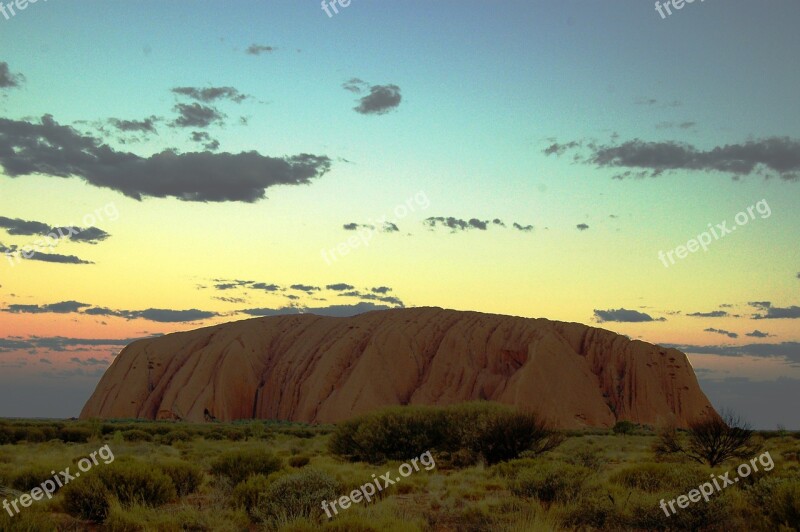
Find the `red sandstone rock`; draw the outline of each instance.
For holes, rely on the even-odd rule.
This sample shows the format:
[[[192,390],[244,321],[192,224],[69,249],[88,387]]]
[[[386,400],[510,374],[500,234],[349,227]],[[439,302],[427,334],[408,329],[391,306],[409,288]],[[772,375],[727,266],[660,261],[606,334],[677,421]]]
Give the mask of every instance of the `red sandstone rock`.
[[[443,405],[482,398],[537,411],[563,428],[608,427],[621,420],[654,425],[671,420],[682,426],[699,417],[717,415],[700,387],[684,353],[624,337],[609,331],[574,323],[428,308],[411,308],[371,312],[346,319],[305,314],[252,319],[134,342],[125,348],[107,371],[81,413],[81,417],[204,420],[215,418],[221,421],[255,418],[316,422],[334,422],[389,405],[421,404]]]

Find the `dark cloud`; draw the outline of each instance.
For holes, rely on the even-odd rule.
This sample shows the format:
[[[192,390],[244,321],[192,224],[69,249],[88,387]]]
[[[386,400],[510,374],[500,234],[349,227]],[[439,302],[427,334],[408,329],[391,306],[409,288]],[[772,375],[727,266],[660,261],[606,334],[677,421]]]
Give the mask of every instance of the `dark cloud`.
[[[253,281],[241,280],[230,280],[214,279],[215,283],[214,288],[218,290],[227,290],[244,287],[253,284]]]
[[[533,225],[529,225],[523,226],[515,222],[513,224],[513,228],[520,231],[525,232],[529,232],[533,231],[534,227]]]
[[[661,122],[656,125],[656,129],[670,129],[674,128],[685,129],[689,129],[695,126],[697,122],[689,121],[685,121],[683,122]]]
[[[118,130],[124,132],[132,132],[157,133],[155,125],[159,118],[152,116],[143,120],[126,120],[111,118],[107,121]]]
[[[3,312],[36,314],[41,313],[71,313],[78,312],[79,309],[91,306],[91,305],[74,301],[66,301],[57,303],[44,305],[8,305],[7,309],[2,309]]]
[[[291,289],[304,292],[310,294],[317,291],[320,291],[320,287],[308,285],[300,284],[294,284],[290,286]]]
[[[369,84],[358,78],[351,78],[351,79],[342,84],[342,88],[351,92],[356,93],[360,93],[368,88]]]
[[[188,322],[206,319],[218,316],[215,312],[200,311],[196,309],[184,310],[161,309],[131,310],[115,310],[102,307],[91,307],[90,305],[73,301],[66,301],[47,305],[9,305],[4,309],[0,309],[0,312],[31,314],[50,313],[80,313],[86,315],[120,317],[130,320],[135,319],[143,319],[156,322],[167,323]]]
[[[244,298],[232,297],[228,297],[214,296],[213,299],[216,299],[224,302],[231,303],[243,303],[247,300]]]
[[[399,232],[399,229],[397,225],[393,223],[389,222],[384,222],[382,227],[382,231],[386,233],[397,232]]]
[[[775,336],[768,333],[763,332],[759,330],[755,330],[753,331],[744,335],[750,337],[763,338]]]
[[[106,308],[95,307],[85,310],[83,314],[117,317],[121,317],[129,320],[140,319],[161,323],[177,323],[198,321],[217,317],[219,314],[215,312],[203,311],[196,309],[183,310],[163,309],[157,309],[153,308],[135,311],[127,310],[113,310]]]
[[[759,314],[755,314],[751,316],[754,319],[800,319],[800,307],[796,306],[792,306],[784,308],[777,307],[773,307],[770,302],[750,302],[749,304],[759,309],[763,313]]]
[[[584,231],[589,229],[589,227],[587,224],[583,223],[576,225],[576,228],[581,231]]]
[[[603,310],[595,309],[594,314],[598,322],[642,322],[667,321],[663,318],[655,319],[648,314],[637,311],[622,308],[618,309]]]
[[[250,55],[260,55],[263,53],[270,53],[276,50],[277,48],[271,46],[252,44],[246,49],[246,53]]]
[[[371,292],[381,294],[385,294],[393,290],[389,287],[383,286],[379,287],[374,287],[370,289]]]
[[[781,342],[783,343],[771,344],[766,343],[756,344],[750,344],[738,346],[722,345],[701,346],[688,344],[664,344],[665,347],[672,347],[680,350],[686,353],[707,354],[736,357],[741,356],[747,356],[769,358],[785,358],[796,363],[800,363],[800,342]]]
[[[452,230],[452,232],[474,229],[485,231],[491,221],[487,220],[481,220],[474,218],[467,220],[460,219],[452,217],[428,217],[423,222],[424,224],[432,228],[439,226],[447,227]]]
[[[261,290],[269,292],[274,292],[283,290],[281,287],[275,284],[268,284],[261,282],[263,283],[254,283],[250,285],[250,288],[257,290]]]
[[[210,87],[206,88],[186,87],[175,87],[171,91],[178,95],[187,97],[195,100],[199,102],[208,103],[218,100],[228,100],[239,103],[248,98],[248,96],[239,92],[235,87]]]
[[[354,107],[355,111],[361,114],[369,114],[382,115],[396,108],[400,105],[402,97],[398,85],[375,85],[369,88],[370,93],[362,97],[358,106]]]
[[[370,293],[365,293],[358,290],[354,290],[350,291],[337,294],[341,297],[351,297],[360,299],[366,301],[377,301],[391,304],[400,307],[404,307],[403,301],[394,296],[378,295],[386,292]],[[386,288],[385,286],[380,288]]]
[[[24,82],[24,77],[20,74],[12,74],[7,63],[5,62],[0,62],[0,89],[18,88]]]
[[[53,227],[47,224],[36,221],[28,221],[17,218],[13,219],[0,216],[0,228],[5,228],[9,235],[19,235],[32,236],[36,235],[45,236],[51,235],[51,238],[58,239],[66,237],[76,242],[82,242],[94,244],[107,239],[110,235],[106,232],[95,227],[81,228]]]
[[[94,357],[91,357],[87,359],[81,359],[77,357],[69,358],[71,362],[78,364],[82,366],[106,366],[110,364],[109,360],[104,360],[98,359]]]
[[[727,317],[729,316],[728,312],[724,311],[712,311],[710,312],[696,312],[687,314],[687,316],[696,317],[714,318],[721,317]]]
[[[344,283],[336,283],[338,284],[334,284],[328,285],[327,284],[326,289],[334,291],[338,291],[351,290],[355,288],[354,286]]]
[[[169,150],[144,158],[129,152],[119,152],[91,137],[82,135],[71,127],[59,125],[50,115],[45,115],[39,124],[0,118],[0,163],[9,177],[38,173],[46,176],[63,177],[77,176],[96,186],[116,190],[129,197],[140,200],[144,197],[173,197],[186,201],[215,202],[230,201],[253,202],[264,198],[266,189],[272,186],[308,184],[312,179],[322,177],[330,168],[331,162],[328,157],[305,154],[281,158],[265,157],[254,151],[236,154],[203,152],[179,154]]]
[[[81,259],[79,257],[72,255],[66,255],[54,253],[50,253],[34,252],[31,256],[26,259],[21,253],[20,255],[23,259],[28,260],[38,261],[51,263],[70,264],[79,264],[84,265],[91,264],[95,264],[94,262]]]
[[[343,225],[343,229],[349,231],[355,231],[361,228],[372,230],[376,229],[374,225],[364,224],[352,223],[348,223]]]
[[[668,172],[679,170],[692,170],[706,172],[725,172],[737,177],[759,174],[769,177],[774,175],[786,180],[800,180],[800,141],[786,137],[770,137],[762,139],[715,147],[709,150],[699,149],[689,144],[671,141],[661,142],[650,142],[636,139],[615,145],[598,145],[594,143],[587,143],[593,153],[579,160],[585,163],[593,164],[601,168],[621,168],[629,170],[614,177],[618,178],[635,177],[656,177]],[[555,153],[560,155],[563,151],[555,151],[547,148],[545,154]]]
[[[549,155],[553,154],[558,155],[562,155],[566,151],[580,146],[581,144],[576,141],[572,141],[567,143],[559,143],[555,142],[543,150],[544,155]]]
[[[202,144],[204,148],[211,151],[215,151],[219,149],[220,144],[217,140],[212,138],[207,132],[202,132],[196,131],[192,132],[191,139],[193,141]]]
[[[712,328],[707,328],[703,330],[706,332],[710,332],[723,335],[732,338],[738,338],[739,334],[731,332],[724,330]]]
[[[50,226],[41,222],[35,221],[28,221],[17,218],[12,219],[4,216],[0,216],[0,228],[4,228],[9,235],[47,235],[51,230]]]
[[[352,305],[335,305],[324,307],[311,308],[285,307],[275,309],[267,308],[258,308],[241,310],[241,312],[248,315],[260,317],[282,315],[313,314],[321,316],[344,317],[348,317],[376,310],[384,310],[391,307],[365,302]]]
[[[183,127],[204,128],[214,124],[222,125],[224,122],[225,115],[213,107],[195,103],[189,104],[179,103],[175,105],[174,109],[180,116],[172,122],[172,126]]]

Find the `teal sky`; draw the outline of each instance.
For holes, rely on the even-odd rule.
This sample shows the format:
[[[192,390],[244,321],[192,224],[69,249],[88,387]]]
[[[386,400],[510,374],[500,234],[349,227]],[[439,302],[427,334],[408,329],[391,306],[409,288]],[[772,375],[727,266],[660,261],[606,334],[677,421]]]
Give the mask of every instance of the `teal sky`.
[[[0,68],[5,63],[17,86],[0,86],[0,118],[10,120],[0,131],[0,217],[62,225],[112,201],[119,208],[120,220],[97,225],[112,236],[96,245],[67,242],[58,251],[95,264],[25,262],[0,269],[0,382],[73,397],[59,411],[42,402],[22,410],[0,410],[0,416],[75,415],[118,347],[85,348],[77,354],[18,344],[49,335],[85,339],[127,339],[246,318],[245,309],[334,307],[336,294],[300,293],[300,300],[269,293],[236,293],[237,302],[215,299],[214,280],[242,279],[283,286],[346,283],[362,288],[387,286],[404,306],[430,305],[589,323],[652,342],[683,346],[714,405],[735,407],[759,427],[800,426],[798,414],[790,409],[766,411],[776,389],[785,405],[800,401],[800,296],[800,255],[796,241],[800,217],[800,106],[797,102],[800,3],[707,0],[692,3],[663,20],[650,2],[526,1],[353,2],[330,19],[317,1],[37,1],[7,20],[0,15]],[[23,124],[40,124],[44,115],[115,150],[146,158],[172,149],[179,156],[204,151],[214,160],[250,151],[277,158],[308,154],[330,158],[330,169],[300,185],[268,185],[258,201],[182,201],[171,195],[134,199],[108,183],[127,180],[133,189],[150,174],[130,175],[110,164],[107,186],[95,186],[64,162],[35,160],[37,171],[11,172],[11,160],[24,151]],[[396,222],[400,229],[328,266],[319,254],[352,236],[344,224],[369,224],[422,190],[431,204]],[[762,200],[771,212],[667,269],[657,257]],[[104,309],[203,311],[191,320],[171,321],[47,310],[47,305],[72,301]],[[396,86],[403,99],[378,114],[353,111],[372,88]],[[195,127],[176,126],[179,104],[212,107],[220,120]],[[244,99],[193,100],[173,92],[177,88],[234,88]],[[449,229],[432,218],[489,221],[500,218],[507,227]],[[155,130],[133,134],[115,130],[109,119],[143,121],[151,117]],[[0,247],[26,245],[37,237],[12,233],[0,226]],[[616,309],[635,310],[651,319],[601,318]],[[212,196],[229,185],[196,180]],[[220,143],[212,150],[191,136],[199,132]],[[361,92],[342,87],[356,77]],[[102,360],[88,370],[85,359]]]

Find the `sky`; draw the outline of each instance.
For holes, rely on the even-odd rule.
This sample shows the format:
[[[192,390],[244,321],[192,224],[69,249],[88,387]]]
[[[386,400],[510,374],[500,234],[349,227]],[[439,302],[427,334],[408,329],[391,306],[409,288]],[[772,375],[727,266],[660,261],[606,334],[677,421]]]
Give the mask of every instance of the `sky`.
[[[40,1],[0,14],[0,417],[75,417],[114,358],[131,340],[253,317],[302,312],[344,316],[381,308],[431,306],[583,323],[686,351],[704,391],[718,409],[733,409],[757,428],[800,428],[800,258],[797,241],[800,218],[800,106],[797,102],[800,3],[782,0],[765,5],[741,0],[694,2],[660,15],[651,2],[526,1],[348,2],[326,10],[317,2]]]

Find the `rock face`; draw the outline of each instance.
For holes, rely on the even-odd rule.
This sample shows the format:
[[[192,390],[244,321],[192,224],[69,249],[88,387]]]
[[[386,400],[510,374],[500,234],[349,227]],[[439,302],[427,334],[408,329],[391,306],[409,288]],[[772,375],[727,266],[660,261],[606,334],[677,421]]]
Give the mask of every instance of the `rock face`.
[[[412,308],[370,312],[349,318],[322,317],[308,314],[257,318],[134,342],[125,348],[108,369],[81,413],[81,417],[203,420],[276,419],[309,422],[337,422],[384,406],[413,404],[440,405],[483,399],[535,410],[563,428],[608,427],[621,420],[650,424],[674,420],[680,427],[697,418],[717,415],[700,387],[684,353],[627,338],[609,331],[574,323],[428,308]]]

